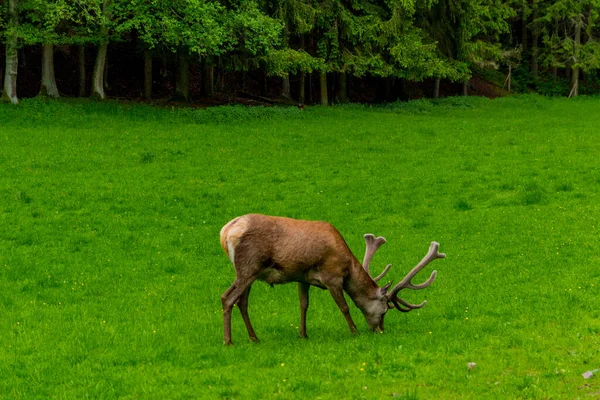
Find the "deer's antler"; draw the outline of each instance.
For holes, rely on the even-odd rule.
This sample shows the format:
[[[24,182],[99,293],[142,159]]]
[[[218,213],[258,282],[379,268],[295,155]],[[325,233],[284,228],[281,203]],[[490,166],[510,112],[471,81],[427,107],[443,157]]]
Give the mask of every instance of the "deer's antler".
[[[439,258],[445,258],[446,254],[438,252],[439,247],[439,243],[433,241],[426,256],[406,275],[404,279],[392,288],[387,295],[390,302],[392,302],[399,311],[406,312],[423,307],[427,302],[426,300],[419,304],[411,304],[397,297],[397,293],[401,290],[405,288],[416,290],[424,289],[433,283],[437,275],[437,271],[434,270],[429,278],[423,283],[416,285],[411,282],[411,280],[415,275],[432,261]]]
[[[363,267],[367,273],[371,276],[369,268],[370,262],[378,248],[385,243],[386,243],[386,239],[382,237],[376,237],[372,234],[365,234],[364,236],[366,244],[366,251],[363,262]],[[373,279],[376,282],[383,278],[391,268],[391,264],[389,264],[383,271],[382,273]]]

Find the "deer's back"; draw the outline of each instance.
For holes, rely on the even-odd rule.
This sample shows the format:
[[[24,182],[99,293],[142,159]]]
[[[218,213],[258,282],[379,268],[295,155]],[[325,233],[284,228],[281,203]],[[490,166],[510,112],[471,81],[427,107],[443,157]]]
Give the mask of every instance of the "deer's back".
[[[221,232],[221,245],[239,273],[239,269],[252,265],[260,264],[262,270],[260,278],[271,284],[293,281],[305,281],[309,283],[317,284],[322,274],[335,271],[337,275],[345,275],[351,264],[353,257],[343,238],[333,226],[326,222],[298,220],[289,218],[268,216],[257,214],[249,214],[234,219],[224,226]]]

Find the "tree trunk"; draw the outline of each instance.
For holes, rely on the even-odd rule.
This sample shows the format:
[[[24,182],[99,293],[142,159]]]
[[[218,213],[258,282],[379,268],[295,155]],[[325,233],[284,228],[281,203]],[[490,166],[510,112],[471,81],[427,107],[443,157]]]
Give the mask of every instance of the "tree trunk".
[[[152,54],[151,50],[147,49],[144,52],[144,96],[146,100],[151,100],[152,98],[153,69],[153,65]]]
[[[409,101],[410,99],[409,93],[407,92],[406,85],[407,80],[404,78],[398,78],[396,81],[395,85],[396,89],[396,97],[395,102],[399,99],[402,101]]]
[[[552,71],[553,79],[556,81],[558,77],[558,69],[556,65],[553,65],[552,67]],[[558,19],[559,18],[555,19],[554,33],[558,38],[559,32],[559,23]]]
[[[54,98],[58,98],[59,94],[56,83],[54,69],[54,59],[53,55],[54,51],[54,48],[52,44],[44,44],[42,47],[43,50],[42,55],[42,72],[41,87],[39,95]]]
[[[433,97],[434,99],[438,99],[439,98],[440,82],[440,78],[438,77],[436,77],[434,83],[434,90]]]
[[[108,79],[109,65],[107,61],[108,57],[108,52],[107,50],[105,57],[104,67],[103,72],[103,81],[104,89],[107,90],[109,89],[109,81]]]
[[[178,53],[177,59],[176,82],[175,92],[172,100],[190,102],[190,73],[189,62],[187,56],[182,55]]]
[[[581,33],[583,21],[581,15],[579,15],[576,21],[575,27],[574,50],[574,62],[575,64],[579,62],[580,47],[581,41]],[[575,66],[572,66],[571,83],[572,88],[569,97],[573,97],[578,96],[579,82],[579,67]]]
[[[394,89],[395,85],[395,77],[386,77],[385,79],[384,77],[385,88],[384,97],[384,101],[388,102],[397,100],[398,97]]]
[[[287,73],[283,76],[282,81],[282,88],[281,95],[283,98],[290,99],[291,97],[290,78],[289,73]]]
[[[306,73],[304,72],[300,72],[299,75],[299,103],[304,105],[305,101],[305,97]]]
[[[538,30],[536,26],[533,27],[532,35],[531,58],[531,73],[534,78],[538,76],[538,47],[539,35]],[[532,0],[533,13],[532,18],[535,22],[537,19],[537,0]]]
[[[309,104],[313,104],[314,103],[313,94],[313,73],[310,73],[308,76],[308,102]]]
[[[203,86],[202,84],[203,91],[203,95],[211,98],[215,96],[215,87],[214,70],[214,66],[210,65],[205,59],[203,70]]]
[[[165,79],[169,76],[168,69],[167,59],[165,55],[163,54],[161,57],[160,62],[159,75],[164,79]]]
[[[246,70],[242,70],[241,75],[241,84],[243,89],[245,90],[247,87],[248,80],[247,76],[247,72]]]
[[[28,58],[26,55],[25,49],[22,45],[18,50],[19,56],[19,63],[22,68],[27,69],[28,67]]]
[[[348,102],[347,81],[347,76],[346,72],[340,72],[338,75],[339,82],[338,95],[338,101],[341,103],[346,103]]]
[[[299,72],[299,94],[298,99],[300,104],[304,104],[305,102],[306,77],[306,73],[304,71],[300,71],[302,72]],[[300,36],[300,50],[303,51],[305,50],[305,37],[302,33]]]
[[[106,97],[104,89],[104,72],[106,60],[107,53],[108,43],[104,43],[99,46],[97,52],[93,73],[92,80],[92,87],[91,98],[99,100],[104,100]]]
[[[106,97],[104,90],[106,86],[104,81],[105,77],[105,71],[108,47],[109,40],[108,38],[109,30],[108,26],[104,25],[100,28],[101,37],[103,37],[105,42],[99,45],[97,52],[92,78],[91,99],[104,100]],[[104,2],[102,12],[107,19],[111,19],[107,10],[108,4]]]
[[[462,85],[462,95],[464,96],[468,96],[468,89],[469,81],[464,81]]]
[[[327,82],[327,76],[326,72],[320,72],[320,93],[321,105],[328,105],[328,101]]]
[[[262,77],[261,75],[262,80],[261,85],[261,96],[266,97],[268,92],[268,77],[267,72],[265,68],[261,68]]]
[[[2,101],[8,101],[14,104],[18,104],[17,91],[18,54],[18,39],[16,35],[11,35],[6,38],[6,50],[5,73],[2,97]],[[9,0],[8,4],[9,20],[8,24],[10,28],[16,29],[18,25],[18,16],[17,14],[18,0]]]
[[[4,75],[5,57],[0,57],[0,97],[2,93],[3,82],[4,80]],[[0,42],[0,54],[6,54],[5,51],[5,47],[1,40]]]
[[[527,0],[522,0],[522,7],[523,5],[522,14],[522,25],[521,38],[522,50],[523,54],[527,54],[528,44],[528,33],[527,29],[528,19],[526,14],[527,12]]]
[[[222,64],[221,57],[218,57],[217,62],[216,84],[215,90],[220,92],[224,90],[225,84],[225,72]]]
[[[81,97],[85,96],[86,92],[86,79],[85,56],[85,46],[81,44],[78,48],[78,55],[79,77],[79,96]]]

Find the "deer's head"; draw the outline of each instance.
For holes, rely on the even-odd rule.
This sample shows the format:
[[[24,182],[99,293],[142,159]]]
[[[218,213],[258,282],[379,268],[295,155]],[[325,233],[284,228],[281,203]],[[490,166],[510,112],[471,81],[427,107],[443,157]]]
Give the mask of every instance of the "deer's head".
[[[376,331],[384,331],[384,317],[389,309],[396,309],[402,312],[408,312],[423,307],[427,302],[426,300],[419,304],[411,304],[398,297],[399,291],[406,288],[416,290],[424,289],[433,283],[437,275],[437,271],[434,270],[429,278],[425,282],[416,285],[411,282],[412,278],[421,270],[433,260],[446,257],[445,253],[438,253],[439,243],[433,241],[426,256],[398,283],[390,290],[391,282],[370,293],[369,298],[362,302],[359,306],[371,330]],[[378,248],[383,244],[386,243],[386,239],[382,237],[376,237],[370,233],[364,236],[366,244],[366,251],[362,266],[372,280],[376,283],[384,277],[390,270],[392,264],[388,264],[381,274],[375,277],[372,276],[369,269],[370,262]]]

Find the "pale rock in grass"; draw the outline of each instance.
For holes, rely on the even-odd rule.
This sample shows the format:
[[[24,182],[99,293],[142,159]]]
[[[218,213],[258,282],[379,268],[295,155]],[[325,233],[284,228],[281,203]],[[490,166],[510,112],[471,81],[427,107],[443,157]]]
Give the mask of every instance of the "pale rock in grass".
[[[588,371],[582,374],[583,378],[585,379],[589,379],[591,378],[600,371],[599,369],[593,369],[595,370]]]

